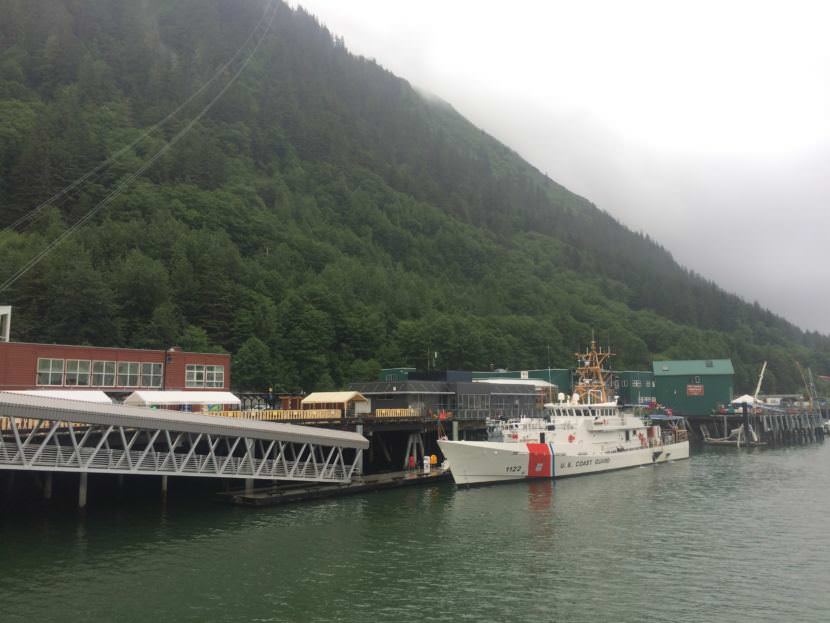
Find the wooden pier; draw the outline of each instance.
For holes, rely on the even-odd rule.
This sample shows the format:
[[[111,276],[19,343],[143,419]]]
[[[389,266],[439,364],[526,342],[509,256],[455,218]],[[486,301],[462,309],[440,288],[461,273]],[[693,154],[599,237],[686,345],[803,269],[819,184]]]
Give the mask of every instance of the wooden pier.
[[[437,483],[451,479],[449,470],[434,468],[428,473],[418,470],[382,473],[355,477],[349,484],[312,486],[292,485],[272,486],[247,490],[238,490],[219,493],[218,498],[224,502],[238,505],[259,507],[280,505],[295,502],[343,496],[373,491]]]
[[[727,438],[731,431],[747,423],[758,437],[759,443],[771,447],[808,444],[823,441],[826,435],[822,418],[819,414],[801,413],[777,413],[760,411],[750,412],[745,415],[739,414],[700,416],[687,416],[693,435],[702,441],[705,437],[716,438]]]

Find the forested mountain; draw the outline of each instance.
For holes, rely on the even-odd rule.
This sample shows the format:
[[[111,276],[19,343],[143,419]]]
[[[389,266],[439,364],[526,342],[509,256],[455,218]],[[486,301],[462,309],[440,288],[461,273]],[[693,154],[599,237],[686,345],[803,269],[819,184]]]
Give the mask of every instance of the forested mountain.
[[[374,375],[381,365],[427,365],[456,368],[571,366],[573,353],[594,331],[617,351],[616,369],[646,367],[652,358],[733,358],[739,389],[750,389],[762,360],[770,360],[765,388],[790,392],[801,384],[793,361],[830,370],[830,338],[802,330],[756,305],[748,304],[676,264],[667,250],[551,180],[440,101],[425,97],[374,62],[352,54],[307,12],[267,0],[0,0],[0,227],[0,280],[4,281],[80,219],[186,126],[232,79],[276,10],[268,33],[238,78],[181,140],[0,297],[15,306],[14,339],[22,340],[230,351],[234,355],[235,379],[240,387],[329,388]],[[27,219],[19,220],[50,197],[113,156],[115,160]],[[137,139],[195,94],[191,102],[141,141]]]

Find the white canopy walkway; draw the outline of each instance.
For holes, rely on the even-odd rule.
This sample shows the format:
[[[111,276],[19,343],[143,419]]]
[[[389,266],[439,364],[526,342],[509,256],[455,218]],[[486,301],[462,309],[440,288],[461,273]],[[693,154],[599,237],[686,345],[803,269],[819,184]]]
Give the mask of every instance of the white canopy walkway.
[[[159,475],[328,482],[348,482],[360,464],[363,449],[370,443],[360,434],[311,427],[120,405],[110,405],[0,392],[0,469],[63,472]]]

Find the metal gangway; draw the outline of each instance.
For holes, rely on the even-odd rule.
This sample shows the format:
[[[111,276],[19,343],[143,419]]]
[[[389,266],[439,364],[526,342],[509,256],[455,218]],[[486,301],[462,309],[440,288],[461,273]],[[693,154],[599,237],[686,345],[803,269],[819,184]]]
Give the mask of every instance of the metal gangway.
[[[0,469],[51,472],[76,472],[82,474],[80,504],[85,505],[86,473],[233,478],[250,482],[254,479],[338,483],[348,483],[362,465],[362,451],[370,446],[368,440],[358,433],[294,425],[113,404],[101,404],[11,393],[0,391]]]

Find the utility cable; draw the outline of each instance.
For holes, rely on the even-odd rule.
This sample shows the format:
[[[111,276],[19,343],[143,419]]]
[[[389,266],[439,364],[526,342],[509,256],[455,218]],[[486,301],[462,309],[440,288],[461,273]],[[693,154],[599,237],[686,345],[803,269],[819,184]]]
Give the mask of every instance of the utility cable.
[[[193,127],[213,106],[235,82],[247,66],[257,51],[270,29],[277,11],[274,10],[266,28],[261,35],[250,53],[239,68],[219,92],[185,127],[176,134],[146,162],[133,173],[119,183],[116,188],[65,231],[15,273],[0,285],[0,293],[4,292],[36,265],[62,242],[78,230],[119,195],[190,131]]]
[[[230,59],[215,72],[212,77],[193,93],[181,104],[164,118],[150,127],[131,143],[120,149],[109,158],[86,173],[28,212],[24,214],[3,229],[1,233],[14,229],[27,221],[32,221],[48,206],[76,188],[98,173],[104,170],[133,148],[171,120],[201,94],[221,75],[231,66],[240,54],[248,45],[255,33],[274,5],[272,0],[271,4],[264,12],[246,39]],[[269,29],[276,11],[274,11],[265,33]]]

